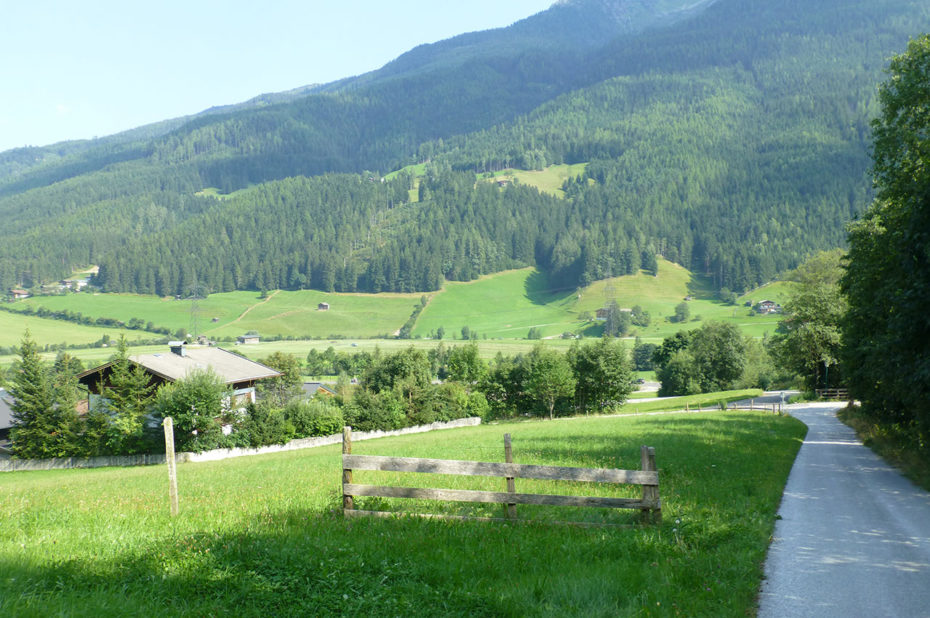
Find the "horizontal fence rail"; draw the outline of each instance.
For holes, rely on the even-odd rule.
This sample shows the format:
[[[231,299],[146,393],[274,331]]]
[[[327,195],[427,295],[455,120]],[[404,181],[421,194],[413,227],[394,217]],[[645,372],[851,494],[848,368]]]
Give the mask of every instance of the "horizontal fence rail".
[[[520,464],[513,463],[509,434],[505,434],[505,463],[361,455],[351,455],[352,430],[346,426],[343,435],[343,507],[345,516],[373,515],[378,516],[390,516],[398,514],[384,511],[367,511],[355,509],[354,497],[404,498],[475,503],[493,503],[506,505],[507,518],[487,518],[428,514],[416,514],[424,517],[505,521],[516,520],[516,504],[636,509],[642,511],[644,521],[661,522],[661,505],[658,488],[659,482],[654,449],[646,446],[641,447],[642,470],[602,469]],[[356,470],[494,477],[507,479],[507,492],[355,484],[352,472]],[[641,498],[622,498],[524,493],[516,493],[515,479],[548,480],[640,485],[643,493]]]

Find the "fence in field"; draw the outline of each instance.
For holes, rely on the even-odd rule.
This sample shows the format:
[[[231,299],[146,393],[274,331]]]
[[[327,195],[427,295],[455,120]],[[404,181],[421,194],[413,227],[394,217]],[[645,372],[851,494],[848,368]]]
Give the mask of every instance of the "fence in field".
[[[654,447],[641,446],[641,470],[601,469],[517,464],[513,462],[510,435],[505,433],[505,463],[359,455],[351,455],[352,435],[351,427],[345,427],[343,435],[343,508],[345,516],[371,516],[390,517],[399,514],[394,512],[360,510],[355,508],[354,498],[361,497],[405,498],[478,503],[494,503],[505,505],[506,518],[497,518],[426,514],[415,514],[424,517],[492,521],[513,521],[517,519],[516,504],[640,509],[644,521],[661,522],[661,504],[658,487],[659,483]],[[357,470],[407,472],[469,476],[499,477],[505,479],[507,490],[503,492],[354,484],[352,473]],[[529,479],[642,485],[642,498],[623,498],[522,493],[516,493],[516,479]],[[572,522],[553,522],[574,525],[604,525]]]

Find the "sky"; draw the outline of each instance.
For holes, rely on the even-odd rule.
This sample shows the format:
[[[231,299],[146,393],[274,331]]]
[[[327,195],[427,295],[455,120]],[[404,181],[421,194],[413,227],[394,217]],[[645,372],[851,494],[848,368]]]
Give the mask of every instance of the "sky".
[[[28,145],[39,146],[66,140],[100,137],[157,121],[195,113],[213,106],[242,102],[263,93],[283,91],[310,84],[324,83],[376,69],[413,47],[468,32],[506,26],[549,7],[555,0],[467,0],[456,2],[425,0],[151,0],[142,3],[133,0],[14,0],[0,4],[0,151]]]

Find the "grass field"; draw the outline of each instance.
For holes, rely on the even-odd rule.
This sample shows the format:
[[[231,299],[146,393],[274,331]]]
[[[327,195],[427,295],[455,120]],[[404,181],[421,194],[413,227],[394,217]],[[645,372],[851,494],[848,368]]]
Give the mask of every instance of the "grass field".
[[[43,306],[53,311],[69,310],[93,317],[108,317],[127,322],[133,317],[173,331],[191,328],[192,310],[202,333],[211,336],[235,337],[253,329],[264,335],[301,336],[308,338],[333,335],[340,336],[369,337],[393,333],[406,321],[422,295],[416,294],[380,294],[376,295],[332,294],[310,290],[273,292],[263,300],[257,292],[244,291],[213,294],[196,302],[196,308],[191,301],[140,295],[79,293],[60,296],[40,296],[21,301],[22,306]],[[319,302],[330,303],[330,311],[317,311]]]
[[[433,521],[416,519],[346,520],[341,517],[339,446],[181,466],[178,471],[182,514],[169,518],[165,467],[8,473],[0,478],[0,613],[14,616],[231,615],[419,615],[752,616],[779,499],[805,428],[789,417],[733,412],[660,417],[597,418],[496,425],[355,443],[355,453],[503,461],[502,434],[511,432],[516,462],[579,466],[638,468],[641,443],[656,447],[665,523],[624,529]],[[597,509],[575,512],[558,512],[562,519],[628,521],[627,515],[603,516]],[[579,492],[578,487],[537,482],[517,489],[555,493]],[[438,486],[487,487],[490,479],[439,479]],[[520,507],[521,518],[548,519],[553,513]],[[376,473],[358,473],[355,482],[371,482]],[[430,504],[430,510],[459,510],[452,505]],[[625,495],[598,486],[593,494]],[[422,478],[403,478],[405,484],[423,484]],[[361,501],[361,508],[392,506]]]
[[[743,305],[744,301],[768,299],[782,303],[790,297],[792,283],[775,282],[741,297],[737,306],[723,304],[715,298],[709,282],[668,261],[660,260],[658,277],[643,273],[596,282],[581,290],[552,289],[545,274],[530,268],[488,275],[472,282],[448,282],[441,291],[429,294],[430,302],[418,318],[413,333],[415,337],[428,337],[442,326],[447,344],[460,337],[463,326],[478,334],[483,354],[491,358],[497,351],[528,350],[535,343],[525,340],[531,328],[536,328],[543,337],[556,338],[566,331],[599,337],[604,323],[579,319],[585,313],[592,315],[614,298],[622,308],[640,305],[653,316],[649,327],[635,327],[629,336],[656,343],[679,330],[695,328],[710,319],[734,323],[746,334],[757,338],[775,331],[780,315],[759,316]],[[95,318],[106,317],[128,322],[132,317],[174,331],[191,329],[192,311],[201,332],[209,337],[232,338],[253,329],[265,336],[284,336],[318,341],[282,342],[272,345],[304,357],[311,347],[328,347],[327,339],[334,339],[334,347],[351,345],[345,338],[358,338],[358,346],[394,349],[412,344],[432,347],[434,342],[396,341],[360,342],[377,337],[390,337],[400,329],[422,296],[418,294],[335,294],[306,290],[273,292],[264,300],[255,292],[217,293],[196,302],[137,295],[80,293],[61,296],[39,296],[15,303],[11,307],[42,306],[54,311],[68,310]],[[27,323],[39,344],[91,343],[107,333],[114,337],[117,331],[0,312],[0,325],[9,324],[0,335],[0,347],[18,344]],[[692,296],[689,306],[692,319],[682,325],[667,320],[686,296]],[[151,338],[153,334],[127,331],[128,339]],[[547,344],[567,347],[570,343],[550,339]],[[329,311],[316,310],[321,301],[330,304]],[[9,364],[1,356],[0,365]]]
[[[584,174],[587,163],[571,164],[553,165],[539,171],[528,170],[508,169],[497,172],[488,181],[496,182],[505,180],[537,188],[541,192],[550,194],[562,198],[564,193],[561,187],[568,178],[574,178]]]
[[[448,282],[441,293],[435,295],[421,314],[413,332],[414,336],[425,336],[441,327],[445,329],[446,337],[459,336],[462,327],[467,326],[481,336],[492,338],[526,338],[530,328],[537,327],[544,336],[556,335],[578,326],[577,318],[572,310],[575,299],[574,290],[552,290],[545,274],[533,269],[523,269],[486,276],[472,282]]]
[[[32,338],[42,346],[63,344],[88,345],[100,340],[105,334],[117,340],[121,332],[125,333],[127,339],[134,340],[140,338],[149,339],[155,336],[151,334],[135,331],[87,326],[56,320],[44,319],[32,316],[18,315],[4,311],[0,311],[0,347],[12,347],[20,345],[25,332],[28,329]]]

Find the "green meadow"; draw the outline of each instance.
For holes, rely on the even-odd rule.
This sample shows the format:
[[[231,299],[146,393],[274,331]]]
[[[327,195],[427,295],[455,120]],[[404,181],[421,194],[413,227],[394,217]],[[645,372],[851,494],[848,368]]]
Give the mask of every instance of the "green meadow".
[[[31,337],[42,345],[58,345],[63,344],[88,345],[101,340],[104,335],[108,335],[114,339],[118,339],[120,333],[124,333],[129,340],[153,338],[152,334],[135,331],[79,325],[66,322],[16,314],[0,310],[0,347],[13,347],[19,345],[27,329],[30,331]]]
[[[496,172],[488,180],[493,182],[508,181],[535,187],[541,192],[548,193],[557,197],[564,197],[562,186],[567,179],[577,177],[584,174],[587,163],[580,163],[576,164],[564,164],[548,166],[543,171],[508,169]]]
[[[104,317],[129,322],[133,317],[171,331],[189,331],[193,322],[207,337],[231,339],[253,329],[265,337],[283,337],[297,341],[263,341],[259,347],[243,346],[239,351],[253,358],[284,350],[303,358],[311,348],[324,349],[332,344],[337,350],[350,348],[396,350],[410,345],[432,347],[437,343],[429,338],[442,327],[446,346],[460,341],[463,326],[477,335],[483,357],[490,358],[499,352],[508,355],[529,351],[536,342],[526,339],[531,328],[535,328],[550,346],[567,347],[571,341],[558,339],[564,332],[599,337],[604,324],[591,318],[612,300],[627,309],[639,304],[652,315],[649,327],[636,327],[627,335],[656,343],[682,329],[698,328],[705,320],[720,320],[736,324],[745,334],[759,338],[776,330],[780,315],[759,316],[743,303],[769,299],[783,304],[790,296],[793,283],[775,282],[741,297],[736,305],[726,305],[716,298],[709,281],[665,260],[659,260],[658,276],[644,273],[598,281],[583,289],[553,289],[545,273],[529,268],[498,273],[469,282],[447,282],[443,290],[425,295],[430,300],[416,322],[411,340],[392,339],[421,300],[421,294],[337,294],[311,290],[270,292],[266,298],[249,291],[213,294],[195,302],[141,295],[85,293],[35,297],[8,305],[13,309],[45,307],[53,311],[67,310],[95,318]],[[27,325],[39,345],[92,344],[106,334],[117,338],[120,330],[83,326],[64,321],[0,312],[0,346],[17,346]],[[75,350],[74,354],[88,362],[110,358],[108,349]],[[692,319],[680,324],[669,320],[686,296]],[[153,333],[127,330],[129,340],[155,338]],[[7,366],[13,358],[0,356],[0,366]],[[320,312],[318,304],[326,302],[331,308]]]
[[[341,514],[339,446],[178,466],[180,516],[169,517],[165,466],[7,473],[0,477],[0,613],[13,616],[236,615],[413,615],[752,616],[762,578],[762,566],[786,478],[806,429],[792,418],[760,413],[717,412],[689,415],[569,419],[492,425],[354,443],[353,453],[503,461],[503,433],[512,433],[515,462],[569,466],[639,468],[639,445],[655,446],[664,519],[660,525],[636,525],[635,514],[606,510],[518,506],[518,514],[527,524],[425,520],[416,518],[344,519]],[[402,485],[503,490],[503,479],[397,474],[389,482]],[[488,505],[472,507],[451,503],[412,503],[360,498],[358,508],[501,515]],[[518,481],[518,491],[630,497],[636,489],[574,483]],[[577,528],[544,523],[551,519],[635,525],[628,527]],[[354,482],[379,483],[385,473],[356,472]]]

